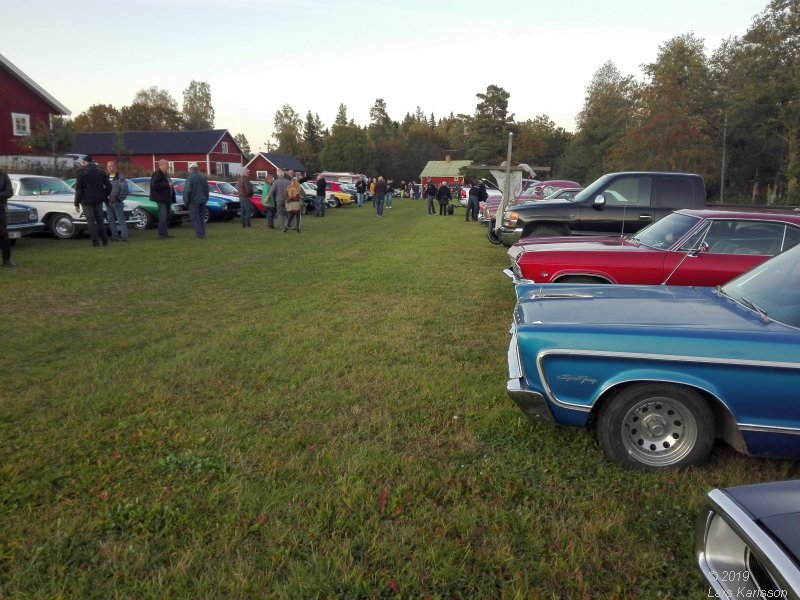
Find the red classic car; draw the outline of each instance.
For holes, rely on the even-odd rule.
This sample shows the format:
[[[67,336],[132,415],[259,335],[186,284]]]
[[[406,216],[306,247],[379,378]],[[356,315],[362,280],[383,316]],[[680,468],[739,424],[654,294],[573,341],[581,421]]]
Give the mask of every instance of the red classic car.
[[[522,193],[515,198],[514,203],[518,203],[533,200],[540,200],[554,193],[558,190],[568,188],[574,189],[575,188],[582,189],[578,182],[567,180],[550,180],[538,182],[524,190]]]
[[[614,237],[570,237],[524,238],[510,248],[511,270],[505,273],[516,281],[525,280],[538,283],[605,283],[659,285],[667,282],[671,285],[716,286],[726,282],[800,242],[800,214],[773,210],[687,210],[675,212],[634,234]]]

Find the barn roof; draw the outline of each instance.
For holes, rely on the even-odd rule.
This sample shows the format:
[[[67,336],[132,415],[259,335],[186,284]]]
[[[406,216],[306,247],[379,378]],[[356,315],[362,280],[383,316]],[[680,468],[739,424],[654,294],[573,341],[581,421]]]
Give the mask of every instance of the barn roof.
[[[427,163],[419,177],[462,177],[460,170],[464,167],[470,166],[473,162],[469,160],[432,161]]]
[[[209,154],[229,130],[223,129],[215,130],[185,131],[150,131],[126,132],[122,133],[125,150],[133,154]],[[119,134],[115,132],[96,132],[92,133],[75,133],[74,138],[74,152],[83,154],[98,155],[116,154],[115,143]],[[241,152],[241,148],[233,141],[237,149]]]

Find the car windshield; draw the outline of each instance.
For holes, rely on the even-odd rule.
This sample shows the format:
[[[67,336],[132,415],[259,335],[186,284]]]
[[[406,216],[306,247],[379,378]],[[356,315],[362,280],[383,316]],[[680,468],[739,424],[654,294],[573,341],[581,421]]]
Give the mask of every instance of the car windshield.
[[[46,195],[63,194],[74,195],[75,191],[67,183],[60,179],[48,177],[25,177],[20,179],[20,189],[17,195]]]
[[[141,194],[145,195],[148,193],[144,189],[135,183],[130,180],[126,180],[129,194]]]
[[[688,215],[680,213],[673,213],[643,229],[631,237],[632,240],[649,247],[659,249],[665,249],[669,248],[678,240],[684,237],[700,220],[698,217]]]
[[[573,200],[577,202],[590,198],[594,199],[594,197],[598,195],[598,191],[604,188],[607,182],[611,177],[610,173],[601,177],[577,194],[575,196]]]
[[[731,281],[718,289],[723,294],[737,301],[755,311],[765,319],[769,318],[800,329],[800,246],[795,246]]]
[[[231,184],[227,182],[219,182],[217,183],[220,193],[224,194],[233,195],[237,194],[236,188]]]

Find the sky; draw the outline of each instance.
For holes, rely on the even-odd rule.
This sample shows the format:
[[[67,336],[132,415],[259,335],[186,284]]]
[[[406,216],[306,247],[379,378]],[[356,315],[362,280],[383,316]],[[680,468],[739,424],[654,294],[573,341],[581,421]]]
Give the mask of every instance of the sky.
[[[215,127],[246,135],[252,151],[266,151],[272,137],[275,112],[287,104],[304,119],[309,110],[330,128],[341,103],[346,106],[348,118],[361,126],[369,124],[369,111],[379,97],[385,100],[389,117],[398,122],[418,108],[438,119],[452,114],[474,114],[478,97],[491,84],[509,91],[509,110],[518,122],[544,115],[571,132],[592,78],[602,65],[611,60],[622,74],[643,80],[642,65],[656,61],[660,45],[677,36],[690,33],[704,40],[708,55],[727,37],[744,35],[768,0],[561,0],[509,0],[496,4],[482,0],[414,0],[373,2],[350,0],[138,0],[122,3],[33,0],[4,3],[1,53],[77,116],[94,104],[129,105],[137,91],[155,86],[168,91],[182,107],[183,92],[192,80],[209,82],[215,115]]]

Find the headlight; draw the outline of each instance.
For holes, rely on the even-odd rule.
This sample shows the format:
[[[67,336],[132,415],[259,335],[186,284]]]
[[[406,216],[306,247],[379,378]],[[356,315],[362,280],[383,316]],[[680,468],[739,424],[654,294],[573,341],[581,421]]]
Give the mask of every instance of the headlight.
[[[518,219],[518,213],[511,211],[513,212],[508,212],[504,213],[503,218],[502,225],[505,227],[512,228],[516,227]]]
[[[32,207],[28,209],[28,220],[31,221],[38,221],[38,213],[36,209]]]

